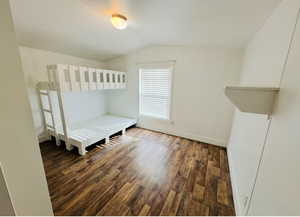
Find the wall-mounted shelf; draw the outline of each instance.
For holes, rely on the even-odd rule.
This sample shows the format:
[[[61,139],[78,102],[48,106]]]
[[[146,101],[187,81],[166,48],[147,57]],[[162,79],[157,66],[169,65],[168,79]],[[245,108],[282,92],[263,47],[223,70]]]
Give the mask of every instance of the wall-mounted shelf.
[[[269,87],[249,87],[233,86],[229,86],[225,88],[225,94],[236,107],[242,112],[246,112],[271,115],[273,108],[274,100],[280,89],[279,88]]]

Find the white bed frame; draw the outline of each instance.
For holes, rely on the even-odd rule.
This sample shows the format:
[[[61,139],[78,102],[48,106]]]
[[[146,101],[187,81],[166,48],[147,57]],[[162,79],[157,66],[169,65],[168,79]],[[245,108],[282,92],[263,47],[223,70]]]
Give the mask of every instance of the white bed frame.
[[[63,92],[78,91],[91,91],[107,89],[122,89],[126,88],[126,73],[117,71],[99,69],[81,66],[63,64],[47,65],[48,78],[48,82],[39,82],[37,86],[38,93],[40,97],[40,101],[45,129],[45,131],[50,139],[54,135],[58,147],[60,144],[60,140],[65,141],[67,151],[68,150],[72,150],[74,146],[78,147],[79,153],[81,155],[85,155],[86,151],[86,147],[104,139],[106,144],[109,143],[109,137],[121,131],[124,135],[126,128],[136,124],[136,120],[127,118],[108,115],[100,116],[91,120],[79,123],[75,126],[70,126],[65,113],[64,104]],[[54,91],[57,92],[60,119],[59,123],[57,122],[53,108],[50,91]],[[43,103],[43,95],[46,96],[48,106],[47,109]],[[46,114],[50,115],[50,121],[46,118]]]

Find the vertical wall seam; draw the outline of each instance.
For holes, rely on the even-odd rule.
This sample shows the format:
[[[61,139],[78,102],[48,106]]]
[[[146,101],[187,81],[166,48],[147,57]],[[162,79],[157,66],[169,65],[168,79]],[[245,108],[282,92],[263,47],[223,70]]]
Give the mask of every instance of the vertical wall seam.
[[[254,184],[253,185],[250,196],[246,211],[245,215],[248,215],[249,213],[250,208],[252,200],[254,194],[254,190],[256,186],[260,168],[262,163],[265,150],[266,146],[267,139],[269,134],[272,121],[272,117],[268,124],[267,131],[264,139],[263,148],[261,153],[257,170],[255,176]],[[287,55],[286,55],[279,83],[279,87],[281,87],[282,82],[287,66],[288,61],[292,46],[294,42],[297,26],[300,16],[300,9],[298,9],[298,10],[295,23],[294,26],[291,36],[288,48]]]

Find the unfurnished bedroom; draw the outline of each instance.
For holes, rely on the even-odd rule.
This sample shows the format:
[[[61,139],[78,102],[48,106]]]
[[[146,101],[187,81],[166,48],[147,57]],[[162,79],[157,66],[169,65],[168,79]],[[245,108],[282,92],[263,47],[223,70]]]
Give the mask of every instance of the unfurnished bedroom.
[[[0,159],[0,215],[85,216],[222,216],[249,215],[300,215],[298,201],[300,176],[298,172],[299,156],[299,123],[300,91],[299,87],[300,29],[299,22],[300,0],[225,0],[1,0],[0,5],[1,108],[0,113],[1,144]]]

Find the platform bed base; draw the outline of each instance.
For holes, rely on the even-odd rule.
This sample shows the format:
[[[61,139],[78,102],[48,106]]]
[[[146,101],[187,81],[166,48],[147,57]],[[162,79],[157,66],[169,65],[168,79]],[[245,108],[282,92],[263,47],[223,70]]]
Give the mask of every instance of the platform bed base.
[[[56,140],[57,142],[55,143],[59,146],[61,144],[61,140],[65,142],[66,146],[66,148],[68,151],[72,151],[74,147],[77,147],[78,149],[78,153],[82,156],[84,156],[87,152],[86,147],[87,147],[100,141],[104,139],[105,139],[105,144],[109,144],[110,140],[110,137],[120,132],[124,135],[126,134],[126,129],[135,125],[135,124],[133,125],[118,131],[112,133],[108,136],[104,137],[106,138],[99,139],[99,141],[96,141],[92,143],[84,142],[80,142],[71,138],[66,143],[65,137],[62,135],[57,136],[60,138],[55,137],[55,133],[53,131],[49,131],[49,138],[50,140],[52,135]]]

